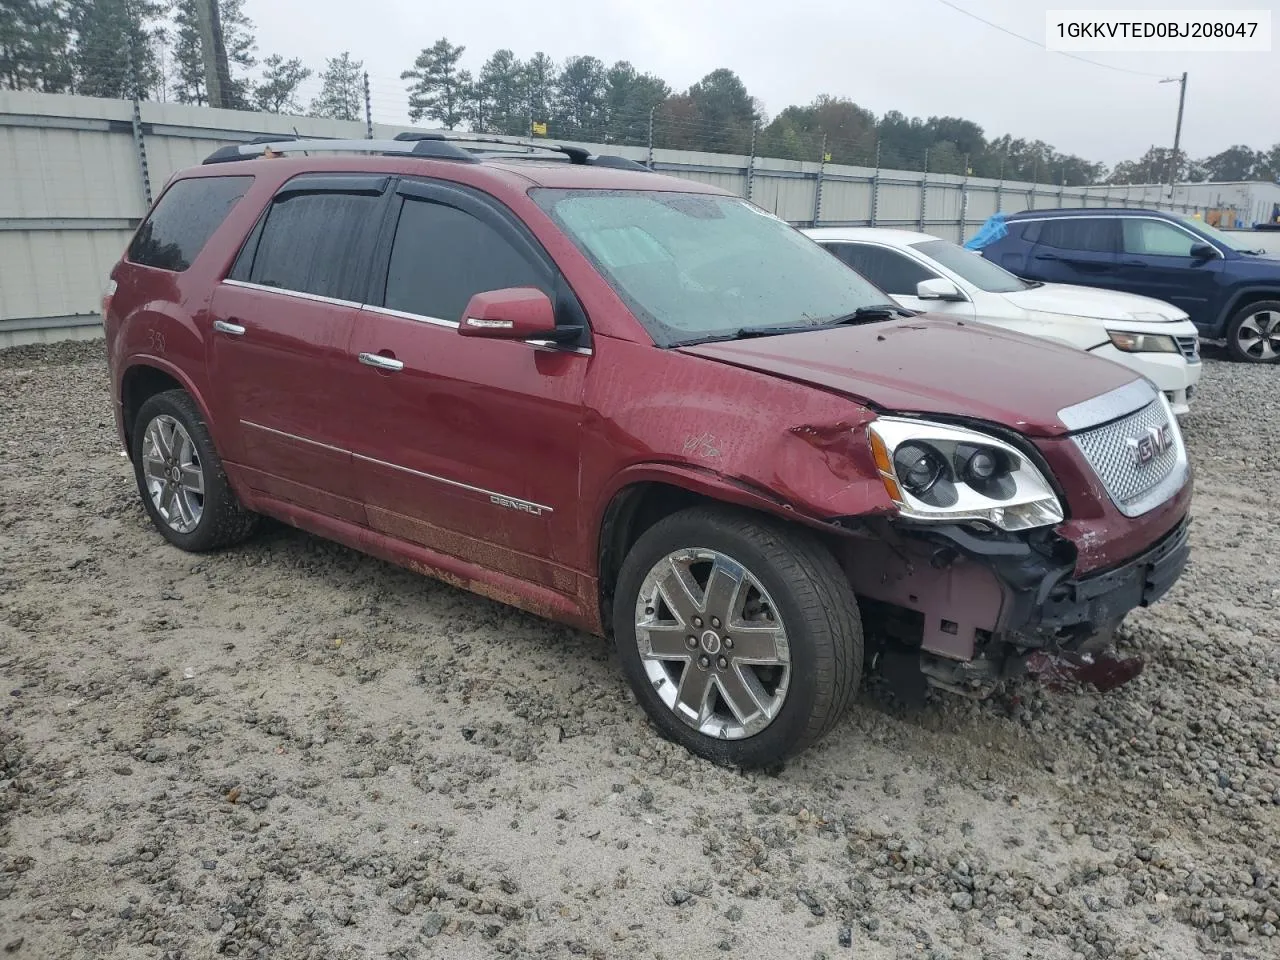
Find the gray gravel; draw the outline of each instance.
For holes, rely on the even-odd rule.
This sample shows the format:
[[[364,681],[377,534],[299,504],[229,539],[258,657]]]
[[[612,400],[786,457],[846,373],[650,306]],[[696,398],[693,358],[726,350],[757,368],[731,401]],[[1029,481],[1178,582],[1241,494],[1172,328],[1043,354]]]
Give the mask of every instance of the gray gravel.
[[[871,683],[836,733],[774,777],[718,769],[656,738],[632,700],[606,644],[274,524],[246,546],[203,558],[177,553],[149,528],[113,434],[101,343],[0,351],[0,949],[5,957],[203,958],[548,957],[1173,958],[1280,957],[1280,533],[1273,501],[1280,484],[1280,431],[1274,401],[1280,371],[1209,360],[1195,412],[1184,425],[1197,469],[1193,565],[1165,603],[1130,618],[1121,645],[1149,662],[1139,680],[1111,694],[1015,687],[979,705],[944,696],[904,707]]]

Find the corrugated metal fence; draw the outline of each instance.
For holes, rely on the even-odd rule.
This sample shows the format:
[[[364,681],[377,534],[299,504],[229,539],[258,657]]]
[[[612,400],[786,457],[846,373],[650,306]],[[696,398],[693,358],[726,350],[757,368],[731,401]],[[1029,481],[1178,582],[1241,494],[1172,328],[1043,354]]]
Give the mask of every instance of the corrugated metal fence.
[[[220,110],[185,105],[143,102],[136,117],[133,102],[25,92],[0,91],[0,347],[35,340],[98,335],[98,303],[109,271],[155,194],[175,171],[197,164],[220,145],[266,134],[298,133],[303,135],[360,138],[366,135],[364,123]],[[587,144],[591,149],[651,162],[658,171],[711,184],[746,197],[785,220],[801,225],[874,225],[916,228],[950,240],[963,240],[994,212],[1061,206],[1159,206],[1159,188],[1073,188],[765,158]],[[374,137],[389,137],[406,128],[374,124]],[[1175,209],[1192,210],[1186,203],[1165,204]]]

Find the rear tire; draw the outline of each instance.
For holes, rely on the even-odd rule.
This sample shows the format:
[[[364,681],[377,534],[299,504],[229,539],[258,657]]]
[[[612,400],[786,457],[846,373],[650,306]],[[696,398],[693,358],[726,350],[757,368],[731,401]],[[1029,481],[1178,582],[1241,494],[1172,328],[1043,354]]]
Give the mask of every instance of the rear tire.
[[[189,552],[204,552],[237,543],[247,538],[257,526],[258,516],[244,509],[229,484],[221,461],[198,407],[186,391],[175,389],[154,395],[144,402],[133,426],[131,444],[136,481],[145,509],[159,532],[174,545]]]
[[[1228,349],[1234,360],[1252,363],[1275,363],[1280,361],[1280,301],[1259,301],[1247,305],[1239,310],[1228,324],[1226,336]]]
[[[755,767],[775,765],[801,751],[831,730],[846,709],[861,676],[863,652],[861,623],[853,590],[832,553],[809,531],[766,518],[720,507],[694,507],[666,517],[644,533],[627,554],[619,574],[614,607],[614,635],[624,672],[649,716],[663,734],[697,754],[722,764]]]

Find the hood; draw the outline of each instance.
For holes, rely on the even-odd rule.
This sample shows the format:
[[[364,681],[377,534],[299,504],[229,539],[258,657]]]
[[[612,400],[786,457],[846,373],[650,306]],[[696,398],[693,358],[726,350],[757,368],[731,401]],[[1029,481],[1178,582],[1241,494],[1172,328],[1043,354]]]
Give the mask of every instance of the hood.
[[[881,411],[959,416],[993,422],[1033,436],[1056,436],[1068,431],[1058,418],[1059,411],[1140,378],[1125,367],[1074,349],[988,326],[925,315],[902,320],[680,347],[681,352],[802,382],[851,397]]]
[[[1106,321],[1172,322],[1187,320],[1186,312],[1170,304],[1153,298],[1115,291],[1074,285],[1047,283],[1031,289],[1003,294],[1006,299],[1023,309],[1042,313],[1093,318]]]

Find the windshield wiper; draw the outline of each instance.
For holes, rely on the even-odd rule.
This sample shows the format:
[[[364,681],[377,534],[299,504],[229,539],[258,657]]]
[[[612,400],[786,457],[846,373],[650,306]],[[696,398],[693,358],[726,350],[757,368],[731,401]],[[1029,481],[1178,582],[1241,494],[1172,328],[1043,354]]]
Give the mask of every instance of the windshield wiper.
[[[793,324],[789,325],[782,325],[759,327],[747,327],[741,328],[736,332],[735,339],[743,339],[774,336],[819,329],[819,325],[803,324]]]
[[[861,307],[848,314],[830,320],[818,325],[818,329],[836,326],[891,319],[895,317],[911,317],[916,316],[917,312],[900,307],[894,304],[877,304]]]

